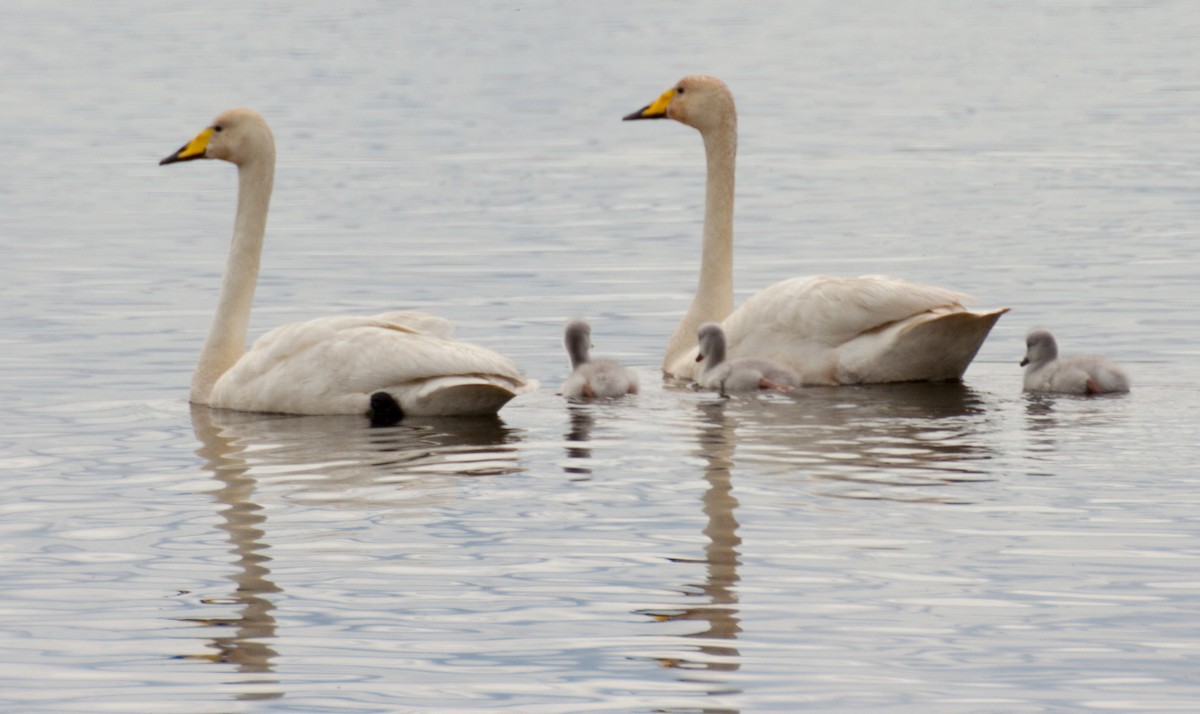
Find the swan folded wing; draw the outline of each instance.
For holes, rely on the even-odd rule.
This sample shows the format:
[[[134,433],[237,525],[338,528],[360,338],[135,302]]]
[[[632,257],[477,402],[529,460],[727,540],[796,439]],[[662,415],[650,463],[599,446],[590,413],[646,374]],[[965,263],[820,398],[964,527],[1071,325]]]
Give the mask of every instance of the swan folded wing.
[[[770,286],[750,298],[722,323],[731,342],[739,341],[745,333],[766,329],[791,333],[799,338],[836,346],[862,335],[923,313],[959,311],[973,299],[966,294],[889,277],[870,275],[859,277],[805,277],[789,279]]]
[[[425,382],[447,378],[492,383],[515,394],[523,391],[525,384],[513,362],[486,348],[425,333],[374,317],[330,317],[281,326],[264,335],[213,387],[212,406],[244,410],[304,414],[341,413],[365,413],[372,392],[410,390]]]
[[[773,284],[748,300],[722,323],[730,343],[730,358],[759,357],[774,360],[798,372],[804,384],[834,384],[864,381],[891,381],[920,378],[887,357],[898,336],[915,323],[967,310],[963,305],[974,300],[969,295],[937,287],[914,283],[886,276],[870,275],[858,277],[800,277]]]

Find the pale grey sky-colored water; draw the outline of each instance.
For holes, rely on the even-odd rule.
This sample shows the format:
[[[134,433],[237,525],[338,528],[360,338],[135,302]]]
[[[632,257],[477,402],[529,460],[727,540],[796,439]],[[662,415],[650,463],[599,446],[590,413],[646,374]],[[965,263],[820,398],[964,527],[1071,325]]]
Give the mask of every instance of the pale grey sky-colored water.
[[[78,6],[4,2],[0,79],[0,425],[0,702],[11,711],[345,711],[974,711],[1187,710],[1194,706],[1200,542],[1196,492],[1200,398],[1197,235],[1200,224],[1200,12],[1190,3],[860,3],[488,3],[456,5],[123,2]],[[702,194],[703,153],[695,131],[669,123],[620,122],[688,72],[720,74],[741,110],[735,278],[739,298],[789,275],[886,273],[969,291],[985,306],[1011,305],[961,385],[813,389],[793,396],[731,401],[659,385],[659,352],[694,289]],[[233,211],[234,171],[218,164],[156,165],[224,108],[253,105],[273,124],[280,162],[251,334],[310,316],[419,307],[455,320],[459,336],[508,353],[544,387],[485,423],[430,422],[373,431],[360,419],[281,419],[189,409],[188,377],[215,301]],[[1029,398],[1019,392],[1023,333],[1035,324],[1054,329],[1064,351],[1103,352],[1129,367],[1135,391],[1115,399]],[[568,405],[552,393],[567,371],[560,329],[575,314],[592,319],[594,348],[637,367],[645,393],[618,404]]]

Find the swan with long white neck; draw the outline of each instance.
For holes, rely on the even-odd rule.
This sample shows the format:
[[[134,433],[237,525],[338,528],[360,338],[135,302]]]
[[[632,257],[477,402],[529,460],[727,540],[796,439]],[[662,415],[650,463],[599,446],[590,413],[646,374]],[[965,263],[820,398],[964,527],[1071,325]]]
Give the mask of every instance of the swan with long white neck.
[[[268,123],[255,111],[243,108],[226,111],[189,143],[160,162],[166,164],[201,159],[222,159],[238,166],[238,199],[232,240],[218,307],[192,379],[190,400],[196,404],[244,411],[295,414],[370,414],[373,404],[393,406],[392,415],[492,415],[519,393],[533,389],[509,360],[491,350],[450,339],[451,323],[440,318],[420,312],[395,312],[366,317],[329,317],[284,325],[264,334],[248,352],[245,347],[251,307],[256,286],[275,169],[275,145]]]
[[[733,310],[733,214],[738,118],[731,93],[721,79],[700,75],[686,77],[641,110],[626,116],[626,120],[671,118],[700,131],[708,161],[700,275],[696,296],[667,344],[662,366],[668,375],[693,379],[697,376],[697,330],[704,322],[719,322],[729,344],[729,358],[756,357],[775,361],[797,372],[805,384],[829,385],[905,381],[959,380],[998,319],[1008,308],[976,313],[964,307],[972,298],[962,293],[884,276],[791,278],[767,287]]]

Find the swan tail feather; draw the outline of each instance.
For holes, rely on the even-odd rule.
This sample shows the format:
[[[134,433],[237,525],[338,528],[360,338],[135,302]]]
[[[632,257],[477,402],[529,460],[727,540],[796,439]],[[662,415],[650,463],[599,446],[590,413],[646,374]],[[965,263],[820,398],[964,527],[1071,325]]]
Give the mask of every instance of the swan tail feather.
[[[895,351],[890,357],[894,364],[909,364],[915,376],[893,381],[952,381],[961,379],[999,318],[1010,309],[1006,307],[987,312],[964,311],[948,313],[910,326],[897,340]]]
[[[476,416],[496,414],[504,405],[516,396],[536,388],[536,383],[527,382],[519,383],[500,378],[485,376],[454,376],[431,379],[418,389],[407,391],[402,396],[402,409],[405,414],[417,416]]]

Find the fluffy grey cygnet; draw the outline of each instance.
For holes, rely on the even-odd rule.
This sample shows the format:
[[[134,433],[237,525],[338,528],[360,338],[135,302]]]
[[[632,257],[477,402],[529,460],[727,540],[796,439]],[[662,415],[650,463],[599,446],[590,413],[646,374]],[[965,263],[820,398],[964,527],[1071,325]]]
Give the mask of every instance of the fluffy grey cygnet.
[[[614,360],[606,358],[589,358],[591,327],[585,320],[573,320],[566,325],[564,343],[573,371],[563,384],[560,391],[566,397],[600,398],[615,397],[638,393],[638,380],[635,373]]]
[[[726,361],[726,341],[724,332],[717,323],[702,324],[698,331],[699,353],[695,361],[702,362],[698,382],[704,389],[715,389],[723,393],[753,391],[769,389],[784,391],[790,391],[800,384],[800,378],[795,372],[772,361],[764,359],[744,358]]]
[[[1049,331],[1042,329],[1033,329],[1026,335],[1027,352],[1020,364],[1025,367],[1023,390],[1031,392],[1048,392],[1078,394],[1097,394],[1129,391],[1130,381],[1126,374],[1112,362],[1097,356],[1069,356],[1059,357],[1056,340]]]

